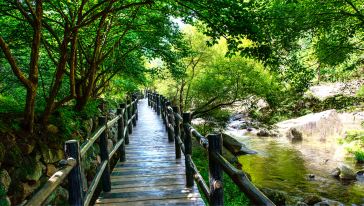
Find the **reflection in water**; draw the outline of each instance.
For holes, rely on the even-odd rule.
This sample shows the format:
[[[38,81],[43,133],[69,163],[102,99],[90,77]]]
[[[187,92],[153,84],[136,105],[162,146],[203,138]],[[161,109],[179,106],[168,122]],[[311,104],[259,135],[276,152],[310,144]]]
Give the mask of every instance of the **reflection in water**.
[[[236,138],[243,142],[250,148],[258,151],[259,155],[247,155],[239,157],[239,161],[242,165],[242,169],[250,175],[254,184],[260,187],[273,189],[285,192],[290,197],[291,201],[296,201],[298,197],[303,197],[309,194],[316,194],[320,196],[347,204],[349,203],[360,204],[364,204],[364,183],[361,181],[353,181],[344,183],[330,176],[330,171],[343,162],[354,167],[352,159],[346,160],[338,157],[338,152],[341,148],[334,146],[338,144],[304,142],[297,144],[291,144],[286,142],[278,141],[272,138],[242,137],[241,136]],[[313,174],[310,179],[309,174]]]

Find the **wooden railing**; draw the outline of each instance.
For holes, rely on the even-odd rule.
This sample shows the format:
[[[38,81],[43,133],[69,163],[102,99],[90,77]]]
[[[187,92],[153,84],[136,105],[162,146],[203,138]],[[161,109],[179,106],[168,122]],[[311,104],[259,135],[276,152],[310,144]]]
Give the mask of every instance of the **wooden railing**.
[[[63,181],[68,176],[69,205],[78,206],[89,205],[93,197],[95,191],[101,179],[103,191],[107,192],[111,190],[110,171],[110,167],[109,163],[116,151],[120,152],[120,161],[125,161],[125,144],[129,144],[129,134],[132,134],[133,125],[136,126],[136,122],[138,118],[138,109],[137,107],[138,99],[134,97],[134,101],[120,104],[120,108],[117,109],[117,116],[108,122],[105,116],[98,117],[99,127],[84,144],[80,147],[78,140],[69,140],[65,142],[65,155],[68,159],[64,163],[64,167],[53,174],[38,192],[27,202],[26,206],[33,206],[43,204],[51,194]],[[97,172],[93,180],[87,189],[83,187],[83,180],[81,177],[81,160],[85,157],[88,150],[90,149],[97,139],[99,139],[98,143],[100,148],[100,154],[101,162],[98,167]],[[118,141],[113,147],[111,151],[108,152],[107,129],[117,124],[118,130],[117,137]]]
[[[227,161],[222,155],[222,147],[223,145],[222,134],[210,134],[205,137],[192,127],[191,122],[191,117],[190,113],[183,113],[181,117],[179,109],[177,106],[171,106],[171,102],[165,97],[154,92],[147,91],[146,94],[148,98],[148,105],[152,107],[162,118],[168,133],[168,140],[175,143],[175,152],[176,158],[181,158],[181,150],[185,157],[186,179],[186,186],[191,188],[194,184],[194,180],[196,181],[203,193],[208,200],[210,205],[223,205],[223,170],[251,201],[255,205],[274,205],[274,203],[263,194],[248,178],[244,172],[236,168]],[[192,137],[195,137],[199,144],[208,151],[209,181],[209,185],[205,182],[192,159]]]

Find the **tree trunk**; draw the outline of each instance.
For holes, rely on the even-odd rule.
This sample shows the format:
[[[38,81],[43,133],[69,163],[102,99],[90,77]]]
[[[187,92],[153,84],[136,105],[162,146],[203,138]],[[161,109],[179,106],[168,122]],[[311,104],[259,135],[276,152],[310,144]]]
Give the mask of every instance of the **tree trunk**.
[[[35,86],[32,88],[27,88],[26,105],[25,104],[24,119],[23,124],[25,129],[31,133],[33,133],[34,127],[35,113],[35,109],[36,93],[37,87]]]

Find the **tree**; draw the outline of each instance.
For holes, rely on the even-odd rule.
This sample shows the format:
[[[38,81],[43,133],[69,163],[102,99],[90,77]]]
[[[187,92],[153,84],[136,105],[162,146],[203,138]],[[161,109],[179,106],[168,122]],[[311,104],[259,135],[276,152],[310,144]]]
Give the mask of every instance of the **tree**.
[[[19,11],[15,13],[12,11],[9,13],[16,18],[24,19],[32,29],[33,33],[29,61],[28,72],[28,76],[27,78],[24,72],[19,65],[9,46],[6,42],[2,36],[7,34],[1,33],[0,40],[0,46],[14,74],[27,90],[26,102],[24,114],[24,128],[30,132],[33,132],[36,95],[38,84],[38,79],[39,71],[38,67],[39,61],[42,23],[43,15],[43,4],[42,0],[36,0],[33,6],[28,1],[24,2],[17,2],[12,5]]]

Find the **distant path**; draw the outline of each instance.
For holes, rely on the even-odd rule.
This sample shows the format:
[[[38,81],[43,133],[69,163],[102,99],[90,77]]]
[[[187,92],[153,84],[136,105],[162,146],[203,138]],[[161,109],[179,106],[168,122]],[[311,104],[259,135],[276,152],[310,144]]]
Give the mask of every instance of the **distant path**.
[[[139,205],[205,205],[196,187],[186,189],[184,156],[180,159],[175,159],[174,146],[174,142],[169,143],[163,123],[161,119],[148,105],[145,98],[138,103],[139,119],[138,124],[130,137],[130,144],[126,146],[126,162],[118,162],[111,175],[112,187],[111,192],[102,192],[95,205],[126,205],[130,206]]]

